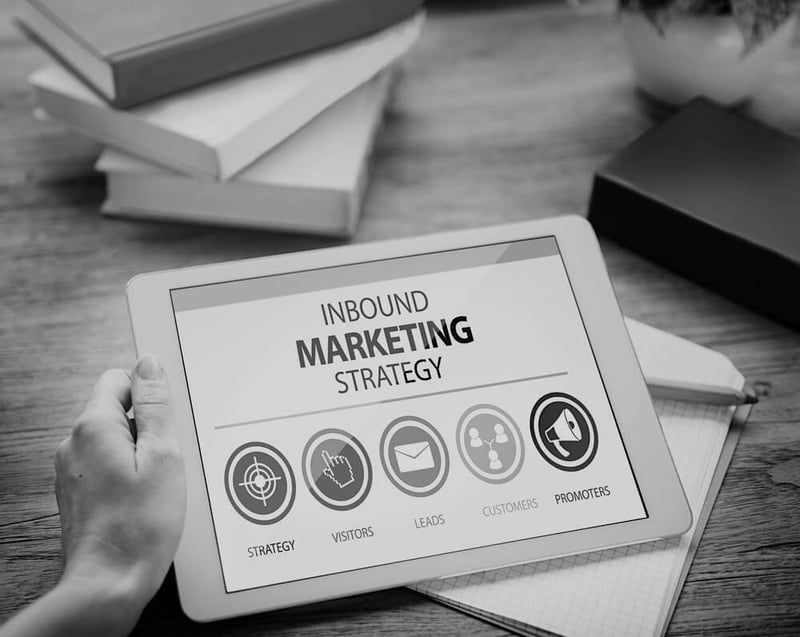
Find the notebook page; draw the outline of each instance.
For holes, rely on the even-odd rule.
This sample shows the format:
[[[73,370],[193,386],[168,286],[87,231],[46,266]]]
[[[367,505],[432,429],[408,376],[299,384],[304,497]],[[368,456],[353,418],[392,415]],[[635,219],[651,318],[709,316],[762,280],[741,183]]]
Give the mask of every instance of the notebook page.
[[[413,588],[440,600],[466,609],[475,608],[484,618],[504,624],[524,633],[541,634],[536,628],[567,635],[656,635],[662,632],[673,595],[681,580],[681,574],[730,424],[733,408],[657,400],[655,405],[695,520],[690,532],[679,538],[452,578],[421,583]],[[744,379],[723,355],[634,321],[628,321],[628,327],[645,375],[740,387]]]
[[[734,414],[725,442],[707,493],[703,507],[684,562],[675,584],[671,600],[663,605],[659,622],[661,635],[665,634],[673,613],[676,607],[684,584],[704,532],[705,527],[712,512],[716,498],[720,490],[733,457],[739,439],[743,431],[751,410],[751,405],[739,407]]]

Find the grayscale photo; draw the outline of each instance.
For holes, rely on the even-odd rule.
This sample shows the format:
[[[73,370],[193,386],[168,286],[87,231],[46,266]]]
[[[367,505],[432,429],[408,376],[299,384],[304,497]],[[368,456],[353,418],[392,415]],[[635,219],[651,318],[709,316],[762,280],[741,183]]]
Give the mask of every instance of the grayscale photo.
[[[800,195],[800,0],[0,0],[0,637],[413,636],[633,637],[800,634]]]

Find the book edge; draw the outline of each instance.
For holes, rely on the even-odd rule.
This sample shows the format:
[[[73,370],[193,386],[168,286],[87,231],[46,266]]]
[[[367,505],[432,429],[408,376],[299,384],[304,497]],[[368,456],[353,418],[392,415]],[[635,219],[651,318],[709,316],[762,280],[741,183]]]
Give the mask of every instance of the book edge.
[[[192,147],[191,152],[180,153],[180,157],[161,154],[154,155],[150,146],[141,146],[133,144],[119,135],[119,126],[108,127],[109,134],[104,135],[95,128],[89,129],[81,124],[80,117],[71,116],[69,112],[75,103],[88,114],[97,119],[103,119],[108,111],[31,81],[36,99],[36,107],[42,111],[50,118],[60,123],[67,128],[93,140],[135,155],[139,149],[141,155],[149,157],[153,162],[165,167],[205,179],[212,178],[216,179],[219,173],[218,160],[215,150],[199,141],[166,130],[151,128],[138,131],[146,136],[159,135],[163,143],[166,137],[174,144]],[[133,117],[128,120],[126,112],[119,112],[116,116],[124,116],[128,126],[140,129],[139,119]],[[185,155],[197,158],[202,157],[201,161],[188,162],[180,158]]]
[[[298,0],[288,0],[281,5],[264,8],[248,14],[182,33],[162,38],[121,50],[106,57],[115,62],[123,62],[132,57],[144,57],[161,53],[166,43],[175,44],[169,49],[176,49],[205,40],[210,41],[221,35],[230,36],[250,31],[259,32],[268,24],[286,15],[296,16],[302,13],[314,14],[324,5],[341,5],[344,0],[315,0],[303,2],[300,8]],[[344,36],[340,39],[328,42],[322,45],[302,49],[303,53],[312,51],[361,37],[366,37],[405,19],[394,14],[394,19],[371,20],[376,25],[368,30],[358,30],[358,35]],[[422,4],[419,0],[392,0],[396,5],[418,7]],[[354,10],[370,4],[371,0],[346,0],[358,6]],[[416,12],[415,8],[405,10],[401,15],[410,17]],[[268,63],[279,60],[275,58],[261,63]]]
[[[302,204],[304,210],[314,209],[312,213],[299,222],[291,216],[270,215],[269,218],[259,217],[256,208],[243,209],[234,217],[218,214],[208,209],[198,213],[195,208],[184,210],[161,210],[149,208],[120,194],[120,190],[143,190],[142,186],[149,182],[152,190],[152,175],[135,175],[127,173],[107,172],[107,198],[100,210],[106,215],[169,220],[185,223],[213,226],[223,226],[320,234],[331,236],[348,237],[355,228],[351,221],[351,192],[337,189],[289,186],[277,184],[240,184],[237,188],[259,194],[261,199],[260,204],[264,204],[265,198],[275,198],[275,205],[286,205],[285,198],[299,198],[307,200]],[[322,209],[326,207],[337,212],[332,216]],[[323,200],[334,203],[329,206],[322,204]],[[172,184],[172,188],[179,188],[184,184]]]
[[[398,32],[396,38],[379,52],[372,51],[372,62],[363,63],[356,69],[351,65],[352,55],[333,74],[329,72],[319,81],[313,83],[300,94],[295,94],[267,117],[260,117],[250,123],[248,127],[221,141],[215,140],[214,147],[220,165],[219,178],[225,180],[234,178],[265,153],[269,152],[285,141],[328,108],[354,91],[359,89],[396,64],[411,48],[418,39],[424,20],[424,14],[420,14],[405,23],[409,30],[409,34]],[[246,150],[246,145],[258,136],[258,152]],[[324,103],[325,107],[320,110],[319,103]]]
[[[114,70],[100,53],[83,41],[79,35],[41,12],[37,0],[19,0],[16,6],[15,22],[19,29],[33,42],[75,74],[84,80],[88,87],[104,100],[113,102],[118,92]],[[61,38],[73,44],[76,50],[70,53],[67,46],[62,46],[56,42]],[[85,58],[82,63],[80,58]]]
[[[337,238],[348,238],[352,235],[350,229],[345,226],[337,226],[309,224],[294,224],[290,222],[281,222],[273,219],[263,222],[252,221],[245,219],[227,219],[223,217],[211,218],[188,216],[180,213],[174,213],[146,210],[117,203],[110,194],[100,206],[100,211],[104,216],[132,220],[163,221],[193,225],[200,225],[208,227],[222,227],[245,230],[247,229],[268,232],[280,232],[290,234],[302,234],[322,236]]]
[[[162,38],[113,53],[103,53],[38,0],[23,0],[19,7],[38,14],[40,20],[28,20],[28,27],[51,53],[82,77],[117,108],[127,108],[232,75],[295,56],[315,52],[370,36],[409,20],[421,10],[421,0],[392,0],[381,12],[365,10],[371,0],[311,0],[304,2],[288,2],[184,33]],[[209,55],[223,44],[247,35],[250,40],[290,28],[296,31],[308,22],[332,12],[344,12],[353,19],[341,21],[339,28],[323,27],[312,45],[300,44],[286,37],[269,49],[272,53],[237,55],[238,63],[217,63],[213,72],[207,64],[201,66],[206,70],[184,73],[184,79],[176,83],[167,79],[177,77],[176,68],[188,69],[186,58],[204,54],[205,58],[220,60],[220,55]],[[85,52],[108,72],[106,77],[98,79],[85,60],[81,63],[77,54],[64,55],[68,47],[56,43],[61,38],[43,37],[42,32],[50,28],[75,44],[76,48]],[[142,82],[142,75],[151,75],[155,67],[162,70],[146,83]],[[49,28],[42,29],[42,22]]]

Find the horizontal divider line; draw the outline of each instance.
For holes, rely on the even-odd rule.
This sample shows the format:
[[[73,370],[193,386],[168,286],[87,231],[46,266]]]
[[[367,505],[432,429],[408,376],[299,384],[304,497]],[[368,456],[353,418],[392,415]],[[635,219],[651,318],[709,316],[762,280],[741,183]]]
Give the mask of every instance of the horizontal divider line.
[[[530,381],[565,376],[568,372],[563,371],[515,379],[491,383],[481,384],[464,387],[408,396],[385,399],[338,407],[334,407],[267,418],[215,426],[215,429],[224,429],[288,419],[352,409],[381,404],[385,404],[415,399],[479,389]]]

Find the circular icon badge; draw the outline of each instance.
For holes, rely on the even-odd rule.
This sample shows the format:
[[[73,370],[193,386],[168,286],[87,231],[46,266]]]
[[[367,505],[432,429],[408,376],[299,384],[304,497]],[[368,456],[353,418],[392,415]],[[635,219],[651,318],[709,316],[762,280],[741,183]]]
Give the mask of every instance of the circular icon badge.
[[[338,429],[327,429],[319,432],[311,438],[304,449],[302,463],[304,479],[309,490],[318,501],[329,508],[336,510],[351,510],[361,504],[369,493],[372,482],[372,468],[365,450],[358,440],[346,432]]]
[[[449,469],[449,457],[443,438],[431,423],[414,416],[403,416],[392,421],[383,433],[380,444],[382,465],[391,482],[401,491],[414,497],[423,497],[433,494],[441,488],[447,477]]]
[[[489,404],[479,404],[466,411],[459,421],[456,435],[459,453],[466,467],[478,478],[489,483],[504,483],[515,477],[521,468],[524,457],[524,446],[521,432],[511,417],[504,410]]]
[[[295,493],[295,479],[287,460],[279,451],[270,445],[258,442],[253,442],[240,446],[229,458],[225,472],[225,484],[228,497],[235,510],[244,518],[254,523],[266,525],[277,522],[287,515],[294,501]]]
[[[550,393],[538,400],[531,413],[530,420],[531,436],[538,451],[549,464],[564,471],[578,471],[590,464],[596,454],[598,441],[597,428],[591,416],[582,403],[572,396],[562,393]]]

